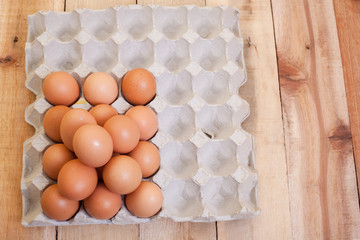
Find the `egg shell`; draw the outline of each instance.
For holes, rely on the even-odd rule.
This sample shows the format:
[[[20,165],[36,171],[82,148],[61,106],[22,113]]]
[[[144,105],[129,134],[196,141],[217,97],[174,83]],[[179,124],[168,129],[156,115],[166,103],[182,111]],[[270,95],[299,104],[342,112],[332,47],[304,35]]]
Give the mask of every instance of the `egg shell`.
[[[73,76],[68,73],[61,71],[56,71],[58,72],[53,72],[48,75],[45,79],[42,87],[45,98],[48,102],[54,105],[63,105],[68,106],[76,102],[79,97],[80,92],[79,90],[79,86],[77,82]]]
[[[74,159],[66,163],[61,169],[58,176],[58,184],[60,193],[65,197],[74,200],[82,200],[90,196],[95,189],[98,181],[97,173],[95,169],[84,164],[78,159]]]
[[[139,127],[140,133],[140,140],[148,140],[154,136],[158,129],[158,121],[156,113],[151,109],[147,107],[143,106],[136,106],[131,108],[127,111],[125,115],[129,117],[136,122],[137,126]]]
[[[103,170],[106,165],[99,167],[96,168],[96,169],[98,177],[99,180],[103,180]],[[112,157],[117,156],[120,154],[118,153],[113,152]]]
[[[70,109],[69,107],[62,105],[58,105],[49,109],[45,114],[43,120],[43,124],[44,130],[47,136],[51,139],[56,142],[61,142],[60,129],[60,127],[61,121],[63,117]]]
[[[110,134],[102,127],[97,125],[91,124],[86,124],[77,129],[74,135],[73,140],[73,145],[74,151],[79,160],[83,163],[91,167],[100,167],[104,165],[109,161],[112,156],[113,152],[113,142]]]
[[[135,68],[126,73],[123,79],[122,84],[122,92],[125,98],[130,104],[135,105],[144,105],[151,101],[154,97],[156,92],[156,82],[154,76],[148,70],[141,68]]]
[[[64,197],[60,194],[57,184],[54,184],[45,189],[46,190],[42,193],[41,202],[41,206],[44,213],[49,217],[55,220],[60,221],[64,221],[69,219],[73,216],[75,215],[79,208],[79,202],[77,201],[71,200]]]
[[[95,190],[89,197],[84,200],[84,207],[88,214],[95,218],[100,219],[108,219],[114,216],[120,210],[122,201],[121,199],[121,195],[114,193],[107,189],[104,183],[99,182]]]
[[[83,87],[84,96],[88,102],[92,105],[103,104],[110,104],[115,101],[118,95],[118,87],[117,83],[114,78],[110,75],[106,73],[102,72],[95,72],[88,76],[85,81]]]
[[[47,176],[53,179],[53,180],[57,180],[60,170],[64,164],[71,160],[76,158],[75,154],[67,148],[66,148],[64,144],[54,144],[49,147],[44,153],[42,159],[42,163],[43,169]]]
[[[118,113],[116,109],[111,106],[107,104],[99,104],[91,108],[89,112],[93,115],[96,120],[98,125],[103,126],[104,126],[105,122],[112,117],[118,115]]]
[[[132,158],[126,155],[119,155],[112,158],[105,166],[103,170],[103,180],[107,188],[111,191],[118,194],[127,194],[135,190],[139,185],[141,183],[142,175],[141,169],[138,163]]]
[[[87,111],[83,109],[72,109],[66,113],[63,117],[61,121],[60,128],[60,132],[61,138],[66,147],[73,151],[73,137],[77,129],[86,124],[97,124],[95,118]]]
[[[152,175],[159,169],[160,165],[160,154],[158,148],[153,144],[149,142],[145,141],[139,141],[138,145],[136,146],[134,150],[129,153],[128,155],[136,160],[140,166],[142,171],[142,177],[145,178],[149,177]]]
[[[119,115],[112,117],[105,123],[104,127],[110,134],[112,138],[113,142],[113,148],[115,152],[122,153],[127,153],[131,151],[135,148],[139,141],[140,137],[140,131],[136,123],[132,119],[127,116],[123,115]]]
[[[154,216],[158,212],[159,212],[162,206],[163,200],[163,195],[161,189],[155,184],[151,182],[146,181],[142,181],[138,188],[133,192],[127,195],[125,199],[127,209],[134,215],[140,218],[145,218]]]

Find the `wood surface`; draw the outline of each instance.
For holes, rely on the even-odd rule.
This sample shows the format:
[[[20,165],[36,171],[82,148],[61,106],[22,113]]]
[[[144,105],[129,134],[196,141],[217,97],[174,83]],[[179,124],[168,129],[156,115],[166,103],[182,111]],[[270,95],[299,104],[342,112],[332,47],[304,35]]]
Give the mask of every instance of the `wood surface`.
[[[360,2],[355,0],[333,0],[335,5],[330,1],[302,0],[289,1],[285,0],[175,0],[106,0],[96,1],[90,0],[14,1],[0,0],[0,108],[1,112],[0,131],[0,183],[2,207],[0,211],[0,239],[150,239],[339,239],[360,239],[360,219],[359,202],[354,161],[360,161],[360,94],[360,69]],[[241,33],[245,43],[244,53],[248,77],[248,82],[240,89],[240,95],[250,103],[251,115],[242,126],[255,137],[255,149],[256,165],[259,175],[258,201],[262,211],[260,216],[253,219],[212,223],[177,223],[164,219],[146,224],[124,226],[100,225],[26,228],[21,225],[21,214],[22,208],[20,186],[23,142],[35,132],[24,120],[24,109],[35,99],[33,94],[25,88],[24,51],[27,29],[27,15],[42,10],[70,11],[76,8],[89,8],[96,9],[136,3],[170,5],[196,4],[200,6],[231,5],[239,8]]]
[[[35,100],[34,96],[30,91],[26,89],[24,84],[26,79],[25,72],[24,49],[27,36],[27,15],[32,14],[40,10],[52,10],[61,11],[64,6],[64,1],[57,1],[52,2],[45,0],[38,1],[34,0],[24,1],[14,1],[0,0],[0,87],[0,109],[1,113],[0,130],[0,201],[1,205],[0,212],[0,239],[55,239],[56,235],[55,227],[48,227],[26,228],[21,225],[22,211],[22,203],[20,187],[22,163],[22,147],[25,140],[34,134],[34,129],[24,121],[24,112],[27,105]]]
[[[333,0],[334,6],[334,10],[336,19],[339,42],[341,53],[342,64],[347,97],[347,101],[351,126],[351,131],[352,135],[355,160],[357,174],[358,188],[359,190],[360,182],[360,93],[360,36],[360,1],[356,0]]]
[[[272,4],[277,52],[284,126],[288,173],[292,235],[294,239],[360,239],[360,212],[349,119],[348,115],[341,60],[332,1],[305,1],[273,1]]]

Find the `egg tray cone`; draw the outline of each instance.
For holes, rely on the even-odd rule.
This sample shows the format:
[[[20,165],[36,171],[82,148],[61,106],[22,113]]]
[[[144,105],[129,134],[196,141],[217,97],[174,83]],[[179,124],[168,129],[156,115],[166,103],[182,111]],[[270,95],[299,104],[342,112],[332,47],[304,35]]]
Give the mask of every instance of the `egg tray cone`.
[[[69,12],[42,11],[28,17],[28,39],[25,47],[26,57],[26,87],[36,95],[36,100],[25,109],[25,120],[36,129],[35,135],[25,141],[23,148],[23,164],[21,185],[23,205],[23,214],[22,225],[27,226],[101,224],[134,224],[148,222],[158,218],[170,218],[176,221],[210,222],[253,217],[259,214],[257,195],[257,174],[254,160],[253,137],[242,129],[241,124],[249,114],[249,104],[239,96],[238,90],[246,80],[246,74],[243,53],[243,41],[239,35],[239,11],[231,7],[202,7],[192,6],[172,7],[131,5],[98,10],[79,9]],[[90,217],[82,207],[74,217],[67,221],[54,221],[42,213],[40,202],[42,192],[48,185],[56,183],[47,177],[42,168],[42,155],[46,148],[54,143],[45,135],[42,123],[45,112],[53,106],[45,100],[42,91],[42,82],[47,75],[54,71],[66,71],[73,75],[81,87],[86,77],[93,72],[101,71],[110,73],[121,87],[122,78],[127,71],[139,67],[146,68],[154,74],[157,82],[157,95],[148,106],[157,112],[159,123],[159,130],[151,141],[159,148],[161,156],[161,165],[159,171],[150,179],[161,187],[164,197],[163,207],[157,215],[151,218],[138,218],[130,214],[124,205],[115,217],[108,220],[100,220]],[[131,107],[121,95],[112,105],[121,114]],[[71,108],[91,109],[91,105],[85,101],[81,90],[81,97]]]

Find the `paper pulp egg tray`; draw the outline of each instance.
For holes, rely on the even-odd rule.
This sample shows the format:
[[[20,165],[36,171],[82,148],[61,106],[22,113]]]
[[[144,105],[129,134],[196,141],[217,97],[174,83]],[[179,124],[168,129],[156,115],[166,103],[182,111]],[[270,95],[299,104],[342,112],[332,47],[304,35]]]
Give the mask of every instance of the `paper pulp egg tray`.
[[[239,35],[239,11],[230,7],[202,7],[190,6],[174,7],[129,5],[101,10],[78,9],[71,12],[42,11],[28,17],[28,36],[25,49],[26,55],[26,87],[36,95],[36,100],[26,108],[25,120],[35,128],[35,134],[24,143],[23,152],[23,166],[21,186],[23,205],[23,215],[22,224],[26,226],[102,224],[134,224],[152,221],[158,218],[168,218],[180,222],[185,221],[204,222],[230,220],[255,216],[259,214],[257,198],[257,173],[255,169],[253,146],[253,137],[242,129],[241,124],[249,114],[249,104],[239,96],[238,90],[246,80],[246,74],[243,53],[243,41]],[[164,197],[163,208],[152,218],[138,218],[130,214],[123,204],[117,215],[108,220],[100,220],[90,217],[82,206],[73,218],[67,221],[55,221],[43,214],[40,204],[41,194],[46,187],[55,182],[46,176],[42,169],[42,154],[53,142],[45,135],[42,123],[43,117],[47,110],[52,107],[45,99],[42,90],[42,82],[47,75],[54,71],[66,71],[73,75],[81,87],[89,73],[101,71],[110,73],[121,87],[122,78],[127,71],[139,67],[146,68],[154,74],[157,84],[157,96],[148,106],[157,112],[159,123],[159,131],[151,140],[159,149],[161,157],[161,165],[159,171],[150,179],[161,187]],[[121,95],[112,105],[121,114],[131,107]],[[92,107],[85,99],[82,93],[80,99],[70,107],[88,109]]]

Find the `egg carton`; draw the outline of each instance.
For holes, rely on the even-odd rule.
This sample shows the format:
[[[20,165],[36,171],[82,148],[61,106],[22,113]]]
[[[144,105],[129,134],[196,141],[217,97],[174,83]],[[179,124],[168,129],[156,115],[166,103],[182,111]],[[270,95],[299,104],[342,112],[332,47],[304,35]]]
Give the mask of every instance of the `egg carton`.
[[[99,224],[134,224],[148,222],[158,218],[170,218],[176,221],[208,222],[253,217],[259,214],[257,198],[257,173],[255,169],[253,146],[253,137],[242,129],[241,124],[249,114],[249,104],[239,96],[238,90],[246,80],[246,75],[243,54],[243,41],[239,35],[239,11],[231,7],[202,7],[192,6],[172,7],[131,5],[98,10],[80,9],[69,12],[42,11],[28,17],[28,39],[25,47],[26,59],[26,87],[36,95],[36,100],[28,106],[25,112],[25,120],[35,128],[35,134],[23,144],[23,166],[21,186],[23,205],[23,215],[22,224],[26,226]],[[157,96],[147,105],[156,112],[159,120],[159,130],[151,140],[159,149],[161,157],[161,165],[159,171],[150,179],[161,187],[164,197],[163,207],[156,216],[149,218],[137,218],[129,213],[123,203],[120,211],[110,220],[100,220],[90,217],[82,207],[74,217],[67,221],[54,221],[42,213],[40,202],[42,192],[48,185],[56,183],[47,177],[42,168],[42,155],[46,148],[54,143],[45,134],[42,124],[44,113],[53,106],[46,101],[42,92],[42,82],[49,73],[59,70],[71,73],[82,87],[87,75],[93,72],[102,71],[110,73],[121,87],[122,78],[127,71],[139,67],[146,68],[154,74],[157,84]],[[121,114],[131,107],[121,95],[112,105]],[[85,99],[81,90],[81,97],[71,108],[91,109],[91,105]]]

